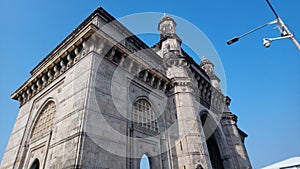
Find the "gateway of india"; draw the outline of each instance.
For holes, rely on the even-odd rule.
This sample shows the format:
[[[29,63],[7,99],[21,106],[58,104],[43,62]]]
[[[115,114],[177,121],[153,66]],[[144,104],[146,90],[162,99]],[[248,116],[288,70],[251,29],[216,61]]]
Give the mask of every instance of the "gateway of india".
[[[100,6],[36,66],[31,72],[31,77],[10,96],[20,103],[20,109],[3,158],[0,169],[139,169],[142,157],[147,157],[151,169],[249,169],[251,166],[244,143],[247,134],[237,127],[237,116],[228,109],[231,99],[223,94],[220,85],[220,80],[214,70],[214,64],[204,56],[198,65],[181,47],[182,41],[176,32],[176,23],[174,19],[164,14],[158,24],[158,30],[160,34],[159,42],[151,47],[147,45]]]

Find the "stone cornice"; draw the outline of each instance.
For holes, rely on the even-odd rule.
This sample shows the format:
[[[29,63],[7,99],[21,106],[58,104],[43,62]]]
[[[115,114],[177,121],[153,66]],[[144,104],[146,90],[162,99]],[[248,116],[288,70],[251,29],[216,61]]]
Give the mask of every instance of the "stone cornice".
[[[236,123],[237,123],[238,117],[234,114],[230,112],[223,112],[223,114],[222,119],[227,120],[231,120],[235,122]]]
[[[21,106],[29,100],[75,64],[89,52],[95,52],[103,56],[111,62],[133,74],[139,79],[150,85],[153,88],[161,90],[165,92],[174,87],[171,81],[166,75],[166,70],[164,66],[164,61],[149,47],[119,22],[104,10],[100,7],[94,12],[81,24],[61,43],[36,66],[31,72],[31,77],[19,88],[10,97],[19,101]],[[184,52],[184,56],[180,59],[186,61],[186,68],[192,72],[191,78],[196,80],[199,86],[195,85],[194,87],[198,87],[197,92],[198,97],[209,106],[221,112],[224,99],[224,95],[213,88],[206,73],[200,68],[190,56]],[[108,23],[115,31],[125,37],[119,42],[116,41],[113,36],[104,31],[101,26],[106,23]]]
[[[132,74],[138,79],[142,81],[150,86],[155,89],[158,89],[165,92],[171,87],[171,83],[162,70],[157,70],[153,65],[149,65],[146,57],[142,57],[143,55],[151,58],[158,55],[150,49],[148,50],[144,50],[140,53],[136,53],[131,50],[134,46],[130,43],[117,42],[111,37],[102,31],[95,32],[93,39],[95,40],[91,43],[99,44],[97,43],[103,43],[100,45],[96,45],[94,51],[100,55],[100,56],[104,55],[104,58],[108,60],[113,64],[114,64],[120,68],[127,71]],[[98,47],[101,46],[101,48]]]
[[[53,50],[31,71],[31,77],[20,87],[11,95],[11,99],[19,100],[22,106],[21,100],[25,100],[20,98],[26,97],[28,101],[28,96],[31,96],[36,93],[36,89],[40,90],[42,88],[46,86],[51,81],[59,75],[66,70],[57,70],[63,67],[63,69],[69,68],[73,64],[73,59],[75,63],[79,58],[74,58],[79,52],[78,46],[82,49],[83,42],[96,31],[98,30],[97,26],[93,24],[96,17],[103,19],[106,23],[116,20],[110,14],[106,12],[103,8],[99,7],[86,19],[68,36]],[[63,62],[68,62],[65,66]]]
[[[54,56],[60,51],[67,46],[68,46],[69,43],[72,42],[72,39],[76,38],[81,31],[88,25],[91,24],[93,19],[97,16],[98,16],[99,12],[102,8],[98,8],[88,17],[70,34],[58,45],[42,60],[39,64],[30,71],[31,75],[33,75],[37,73],[37,72],[44,67],[45,63],[48,63],[52,58]]]
[[[134,65],[136,65],[139,70],[144,70],[137,75],[137,77],[145,76],[142,78],[153,87],[161,89],[165,92],[169,83],[169,79],[164,74],[163,68],[161,67],[162,61],[158,55],[153,51],[143,42],[134,35],[119,22],[104,10],[100,7],[94,12],[49,54],[31,71],[31,77],[11,95],[11,98],[20,101],[20,107],[47,86],[75,64],[89,52],[104,53],[98,48],[102,45],[95,47],[96,45],[91,44],[93,40],[92,35],[96,34],[94,38],[99,34],[101,39],[107,42],[113,50],[118,49],[118,51],[131,60],[129,65],[122,65],[123,67],[127,66],[128,71],[134,71]],[[101,30],[99,23],[103,21],[113,26],[117,31],[122,33],[126,38],[120,42],[117,42],[111,37]],[[120,56],[110,55],[108,59],[116,64],[123,64],[120,60],[116,63],[116,57]],[[157,61],[153,62],[148,62],[147,57],[152,57]],[[136,54],[137,50],[142,50],[143,53]]]
[[[244,138],[248,137],[248,134],[243,131],[239,128],[238,127],[238,131],[240,135]]]
[[[22,105],[44,88],[49,84],[56,79],[68,69],[70,68],[82,58],[86,53],[80,51],[84,50],[86,39],[88,39],[94,32],[98,30],[97,26],[90,24],[77,33],[78,34],[64,43],[65,45],[62,47],[52,55],[47,57],[48,59],[41,61],[44,63],[40,64],[40,69],[34,69],[36,70],[28,80],[11,95],[11,98],[19,101],[21,106]]]

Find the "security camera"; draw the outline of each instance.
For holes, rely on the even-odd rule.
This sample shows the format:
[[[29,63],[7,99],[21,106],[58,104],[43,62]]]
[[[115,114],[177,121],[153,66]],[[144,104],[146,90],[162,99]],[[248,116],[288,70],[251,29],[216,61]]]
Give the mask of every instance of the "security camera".
[[[267,48],[271,47],[270,46],[271,41],[265,38],[264,37],[263,42],[264,46]]]

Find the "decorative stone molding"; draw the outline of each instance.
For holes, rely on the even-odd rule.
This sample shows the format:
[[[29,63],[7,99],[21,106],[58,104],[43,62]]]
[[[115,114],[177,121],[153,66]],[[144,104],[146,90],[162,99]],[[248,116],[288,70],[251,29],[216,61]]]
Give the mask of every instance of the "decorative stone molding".
[[[163,60],[151,49],[144,46],[137,46],[142,44],[137,44],[133,43],[135,37],[130,37],[125,39],[119,43],[117,43],[103,32],[99,31],[97,27],[90,25],[83,33],[70,43],[67,48],[61,48],[62,52],[56,52],[61,54],[57,56],[48,56],[53,59],[45,63],[40,63],[43,65],[48,65],[43,69],[39,66],[32,72],[33,76],[11,96],[13,98],[19,100],[21,106],[42,90],[58,78],[90,52],[95,52],[101,55],[107,54],[103,57],[112,63],[134,75],[137,78],[155,89],[161,90],[162,92],[166,92],[173,87],[171,80],[166,77],[166,70],[163,66]],[[192,72],[192,78],[197,80],[198,86],[197,93],[199,93],[199,97],[202,102],[206,102],[206,105],[220,111],[224,96],[213,88],[207,79],[198,73]],[[188,62],[183,57],[174,62],[170,62],[168,66],[174,65],[187,68],[192,70]],[[180,83],[182,86],[187,85],[192,86],[192,84]],[[150,60],[149,57],[154,58],[154,60]],[[139,50],[143,52],[136,52]]]
[[[61,59],[60,61],[60,65],[61,69],[60,67],[60,73],[64,73],[66,69],[66,66],[63,59]]]
[[[73,59],[70,53],[68,53],[67,56],[67,69],[71,67],[72,66],[74,62],[73,63]],[[74,53],[76,54],[78,52],[78,47],[77,49],[76,47],[75,51],[77,51],[77,52]]]
[[[89,52],[82,52],[86,49],[82,47],[85,46],[84,44],[85,41],[81,38],[79,42],[75,43],[77,45],[70,46],[70,48],[64,50],[68,51],[59,56],[61,57],[57,57],[57,59],[52,61],[52,64],[49,64],[49,66],[39,72],[35,72],[35,76],[32,77],[22,86],[14,93],[13,93],[11,97],[18,100],[20,103],[20,107],[28,101],[38,93],[45,88],[51,83],[58,78],[65,72],[69,69]],[[75,60],[74,54],[78,54],[76,55],[77,59],[77,62],[73,61]],[[88,38],[88,35],[84,37]]]
[[[99,41],[101,45],[97,45],[93,48],[94,52],[98,53],[101,57],[101,55],[105,54],[104,59],[106,59],[112,63],[134,75],[136,79],[137,78],[150,86],[154,89],[158,89],[166,93],[168,87],[172,87],[171,86],[170,80],[162,73],[150,65],[148,65],[148,62],[143,59],[147,57],[140,57],[143,55],[149,54],[148,58],[149,57],[154,54],[156,55],[156,53],[152,53],[146,50],[146,53],[132,53],[132,48],[127,48],[130,42],[126,42],[127,46],[126,45],[125,49],[122,43],[115,43],[110,39],[103,39],[104,35],[97,31],[93,38],[93,43],[97,44]],[[100,51],[103,53],[99,53]],[[98,49],[101,48],[101,50]]]
[[[207,105],[207,108],[211,108],[217,111],[218,112],[223,112],[223,108],[225,103],[225,97],[219,90],[212,86],[210,82],[201,76],[198,76],[194,78],[196,79],[198,83],[199,95],[201,101],[207,103],[203,105]]]
[[[52,69],[48,70],[47,74],[48,78],[48,83],[51,83],[53,79],[53,77],[52,70],[50,70]]]
[[[222,118],[224,120],[232,121],[234,125],[235,124],[237,123],[237,116],[234,114],[230,112],[224,112]]]

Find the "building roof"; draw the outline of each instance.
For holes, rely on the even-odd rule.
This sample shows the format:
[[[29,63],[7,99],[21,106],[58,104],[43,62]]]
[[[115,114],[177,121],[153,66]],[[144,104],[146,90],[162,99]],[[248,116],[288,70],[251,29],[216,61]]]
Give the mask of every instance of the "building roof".
[[[279,162],[263,168],[261,169],[282,169],[287,167],[300,166],[300,157],[292,157],[294,158],[290,158],[286,160]]]
[[[15,92],[11,94],[11,98],[17,100],[20,93],[24,92],[28,87],[37,77],[41,76],[43,72],[48,69],[47,66],[48,65],[54,61],[55,57],[61,57],[60,54],[70,43],[74,41],[74,40],[86,27],[90,26],[98,30],[99,29],[98,25],[93,24],[93,20],[96,16],[100,18],[107,23],[109,23],[115,27],[117,27],[119,31],[122,31],[122,33],[127,35],[126,41],[127,40],[134,43],[134,45],[138,47],[138,50],[145,49],[149,49],[149,46],[146,44],[136,36],[129,30],[118,21],[111,15],[101,7],[99,7],[90,15],[75,29],[58,45],[43,59],[30,71],[31,77],[18,88]],[[152,51],[153,55],[157,53],[153,52]],[[156,57],[159,58],[159,56]]]
[[[78,44],[90,38],[92,34],[97,31],[102,32],[105,37],[110,39],[114,42],[114,35],[109,34],[102,29],[103,25],[108,24],[121,35],[126,37],[124,43],[119,43],[119,45],[126,49],[130,52],[134,53],[137,51],[142,50],[148,55],[152,57],[151,62],[147,59],[147,67],[151,67],[153,71],[159,72],[163,79],[167,79],[165,72],[159,71],[163,69],[163,59],[153,50],[143,50],[145,49],[152,49],[129,30],[122,24],[106,11],[103,8],[99,7],[86,19],[68,36],[53,50],[31,71],[31,77],[18,88],[15,92],[11,94],[11,98],[20,101],[20,106],[21,106],[32,98],[44,88],[48,84],[47,78],[48,74],[53,74],[53,70],[55,66],[60,64],[64,62],[63,59],[68,56],[68,52],[72,52]],[[190,68],[192,73],[196,73],[203,77],[207,83],[211,83],[209,77],[203,69],[182,49],[182,53]],[[170,20],[175,22],[170,16],[164,15],[160,21]],[[40,86],[41,81],[47,84],[36,90],[37,86]],[[159,47],[160,41],[154,47]]]
[[[43,67],[45,63],[49,61],[54,55],[56,53],[62,48],[63,48],[66,43],[68,43],[68,41],[78,35],[78,31],[79,32],[93,20],[97,15],[99,16],[108,23],[110,23],[115,25],[122,31],[127,33],[129,38],[130,38],[142,48],[147,49],[145,48],[149,48],[149,46],[141,40],[129,30],[115,18],[104,9],[100,6],[91,14],[76,28],[59,44],[37,65],[30,71],[31,75],[33,75],[39,71],[41,67]]]

